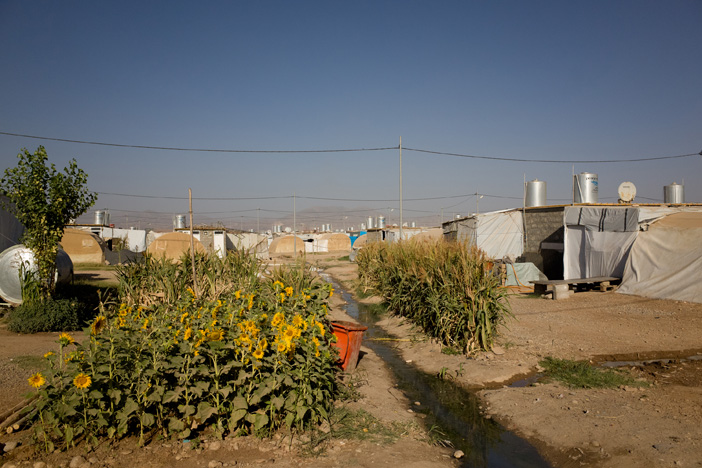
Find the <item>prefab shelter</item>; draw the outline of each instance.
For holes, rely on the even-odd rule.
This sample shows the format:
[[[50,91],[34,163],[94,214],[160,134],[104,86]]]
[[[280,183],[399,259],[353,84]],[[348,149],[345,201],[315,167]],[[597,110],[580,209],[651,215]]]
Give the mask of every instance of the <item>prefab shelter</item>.
[[[60,242],[61,246],[70,258],[73,264],[104,264],[105,260],[105,253],[104,255],[105,244],[103,240],[95,234],[84,230],[69,228],[65,228],[63,234],[63,236]]]
[[[158,236],[154,241],[150,243],[147,249],[147,254],[157,258],[165,258],[171,260],[179,260],[182,256],[190,251],[191,245],[190,233],[176,232],[170,232]],[[193,238],[194,250],[198,253],[206,253],[207,251],[199,240]]]
[[[702,211],[691,211],[672,214],[653,222],[646,231],[639,232],[626,261],[621,285],[618,292],[625,294],[631,294],[654,298],[679,300],[702,303]]]
[[[305,241],[299,237],[291,235],[286,236],[274,238],[268,247],[269,253],[273,254],[292,253],[296,252],[303,253],[305,250]]]

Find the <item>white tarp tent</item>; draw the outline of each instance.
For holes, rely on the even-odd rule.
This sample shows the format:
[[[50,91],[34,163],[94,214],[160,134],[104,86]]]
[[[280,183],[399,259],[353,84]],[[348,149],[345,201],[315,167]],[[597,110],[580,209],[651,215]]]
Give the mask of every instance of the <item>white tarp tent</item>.
[[[702,212],[702,207],[698,206],[582,206],[564,207],[564,278],[568,279],[589,278],[605,276],[622,277],[629,253],[641,231],[645,231],[648,225],[671,214],[679,213]]]
[[[507,256],[517,258],[523,254],[523,216],[521,210],[506,210],[479,214],[455,222],[456,240],[474,245],[484,251],[490,258],[501,259]]]
[[[702,211],[689,211],[672,214],[651,224],[647,231],[640,232],[627,260],[621,285],[618,292],[625,294],[631,294],[654,298],[679,300],[702,303]]]
[[[575,279],[613,276],[618,277],[622,276],[627,255],[637,235],[639,212],[638,208],[634,207],[573,206],[564,208],[564,279]]]

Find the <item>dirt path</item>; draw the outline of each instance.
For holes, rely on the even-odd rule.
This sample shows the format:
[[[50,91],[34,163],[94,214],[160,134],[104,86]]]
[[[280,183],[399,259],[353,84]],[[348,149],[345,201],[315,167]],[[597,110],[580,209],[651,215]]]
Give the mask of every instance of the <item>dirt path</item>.
[[[557,383],[513,388],[505,385],[535,373],[538,362],[546,356],[579,360],[641,360],[663,357],[678,358],[702,353],[702,304],[656,300],[613,293],[583,292],[563,301],[546,300],[523,295],[510,298],[515,318],[502,333],[494,352],[482,353],[472,358],[442,354],[440,346],[424,338],[422,334],[399,318],[387,317],[379,324],[394,335],[401,338],[411,337],[413,341],[397,343],[405,359],[430,374],[448,370],[463,386],[484,389],[478,393],[484,403],[484,412],[531,442],[556,466],[638,467],[643,466],[702,466],[702,364],[698,361],[651,365],[631,371],[633,375],[651,382],[651,387],[642,390],[627,388],[609,390],[587,389],[571,390]],[[317,263],[327,272],[349,287],[356,276],[356,265],[321,258]]]

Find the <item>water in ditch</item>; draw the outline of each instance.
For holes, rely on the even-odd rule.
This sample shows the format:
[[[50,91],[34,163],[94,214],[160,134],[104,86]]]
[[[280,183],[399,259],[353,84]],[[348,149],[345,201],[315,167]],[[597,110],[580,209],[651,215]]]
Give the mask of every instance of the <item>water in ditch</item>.
[[[375,326],[380,317],[374,313],[373,308],[357,303],[350,294],[342,290],[335,284],[334,286],[342,295],[347,304],[345,308],[347,314],[368,327],[364,335],[364,345],[371,349],[386,362],[394,374],[398,386],[407,396],[410,401],[419,401],[422,405],[412,409],[426,414],[426,426],[436,432],[440,439],[450,441],[452,446],[463,451],[466,457],[460,460],[460,467],[501,468],[506,467],[525,468],[546,467],[550,466],[527,441],[506,430],[494,420],[484,418],[480,412],[478,399],[474,394],[446,379],[441,380],[435,375],[428,374],[407,363],[400,355],[398,351],[386,342],[371,340],[375,338],[384,338],[389,336],[379,327]]]

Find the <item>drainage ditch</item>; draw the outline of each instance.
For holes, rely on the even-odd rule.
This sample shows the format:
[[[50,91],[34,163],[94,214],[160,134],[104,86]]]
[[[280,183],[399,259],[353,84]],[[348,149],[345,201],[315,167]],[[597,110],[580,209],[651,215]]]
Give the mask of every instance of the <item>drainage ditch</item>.
[[[426,427],[431,430],[438,439],[446,442],[456,449],[464,452],[465,457],[459,461],[461,467],[505,468],[509,467],[524,468],[549,467],[550,466],[530,443],[502,427],[499,423],[484,417],[480,411],[478,398],[472,393],[447,379],[440,379],[433,375],[428,374],[407,363],[396,349],[382,341],[372,341],[373,338],[389,338],[388,334],[376,324],[380,317],[370,308],[356,302],[350,294],[334,284],[335,289],[340,292],[347,304],[345,308],[347,314],[369,328],[364,334],[364,345],[371,349],[386,362],[393,373],[399,389],[403,391],[410,401],[420,401],[422,406],[414,407],[413,411],[423,413]],[[328,281],[332,281],[328,275],[322,275]]]

